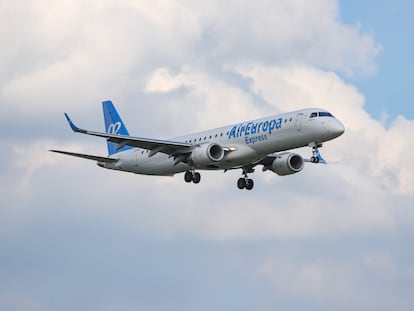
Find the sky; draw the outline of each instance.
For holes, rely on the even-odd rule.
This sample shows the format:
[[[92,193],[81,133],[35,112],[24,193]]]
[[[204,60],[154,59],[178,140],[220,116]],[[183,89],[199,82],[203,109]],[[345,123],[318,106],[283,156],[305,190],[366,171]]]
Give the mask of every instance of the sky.
[[[2,147],[0,166],[0,310],[17,311],[80,310],[397,310],[412,310],[414,303],[413,203],[414,199],[414,120],[411,85],[413,43],[407,37],[412,26],[412,4],[402,0],[392,2],[315,0],[241,1],[165,1],[53,0],[0,1],[0,139]],[[163,139],[277,113],[310,107],[326,108],[345,124],[346,134],[324,145],[321,152],[329,165],[306,165],[301,173],[283,177],[259,169],[251,176],[255,181],[254,191],[239,191],[235,185],[242,172],[202,172],[201,184],[186,184],[181,173],[173,177],[152,177],[105,170],[90,161],[51,154],[48,149],[60,149],[106,156],[105,141],[72,133],[62,113],[67,112],[78,125],[93,130],[103,131],[102,101],[110,99],[114,102],[132,135]],[[311,151],[306,148],[294,151],[308,157]]]
[[[412,25],[410,11],[414,8],[411,2],[402,0],[394,1],[360,1],[350,0],[340,2],[341,18],[345,23],[358,24],[367,32],[373,35],[378,43],[382,46],[380,56],[376,61],[377,63],[376,74],[367,78],[357,77],[351,81],[358,86],[359,90],[366,96],[366,108],[374,117],[379,118],[389,117],[391,119],[400,113],[412,119],[414,116],[411,103],[414,101],[414,93],[409,91],[411,87],[411,74],[414,65],[409,61],[410,57],[414,52],[414,46],[407,31]]]

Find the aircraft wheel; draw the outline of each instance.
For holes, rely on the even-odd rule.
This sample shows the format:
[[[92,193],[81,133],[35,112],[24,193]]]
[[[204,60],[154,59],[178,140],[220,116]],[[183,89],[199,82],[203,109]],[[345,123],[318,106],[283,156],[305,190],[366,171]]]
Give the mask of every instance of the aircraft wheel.
[[[189,183],[193,180],[193,176],[192,172],[188,171],[187,171],[184,176],[184,178],[185,182]]]
[[[246,186],[246,182],[244,178],[239,178],[237,183],[237,187],[240,189],[244,189]]]
[[[311,160],[312,163],[319,163],[320,161],[318,157],[312,156],[310,160]]]
[[[248,190],[252,190],[254,186],[254,181],[252,179],[248,179],[245,181],[246,185],[246,189]]]
[[[196,172],[195,172],[193,176],[193,183],[198,184],[200,182],[201,178],[201,177],[200,173]]]

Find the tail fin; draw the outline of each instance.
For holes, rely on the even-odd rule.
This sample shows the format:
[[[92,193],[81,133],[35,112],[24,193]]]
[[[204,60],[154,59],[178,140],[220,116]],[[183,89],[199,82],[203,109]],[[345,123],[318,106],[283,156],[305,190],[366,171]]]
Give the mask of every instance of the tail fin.
[[[118,113],[116,109],[111,101],[102,101],[105,124],[106,133],[121,135],[129,136],[129,133]],[[125,146],[117,150],[117,144],[109,141],[107,143],[108,150],[108,154],[110,155],[133,148],[133,147],[129,146]]]

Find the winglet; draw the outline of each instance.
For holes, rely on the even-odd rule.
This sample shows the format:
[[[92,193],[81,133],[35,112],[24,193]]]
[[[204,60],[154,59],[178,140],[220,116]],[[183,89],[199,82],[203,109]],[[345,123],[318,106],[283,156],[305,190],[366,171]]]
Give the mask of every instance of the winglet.
[[[81,132],[81,129],[76,126],[71,120],[67,113],[64,113],[65,116],[71,128],[74,132]]]

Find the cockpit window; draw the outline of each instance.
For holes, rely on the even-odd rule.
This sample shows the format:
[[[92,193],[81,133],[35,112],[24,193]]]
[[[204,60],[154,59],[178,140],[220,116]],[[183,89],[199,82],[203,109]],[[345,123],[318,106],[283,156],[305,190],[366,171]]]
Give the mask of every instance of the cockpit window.
[[[333,117],[333,115],[331,113],[327,112],[319,112],[319,116],[322,117]]]
[[[314,118],[318,116],[318,113],[317,112],[313,112],[312,114],[311,112],[310,118]]]

